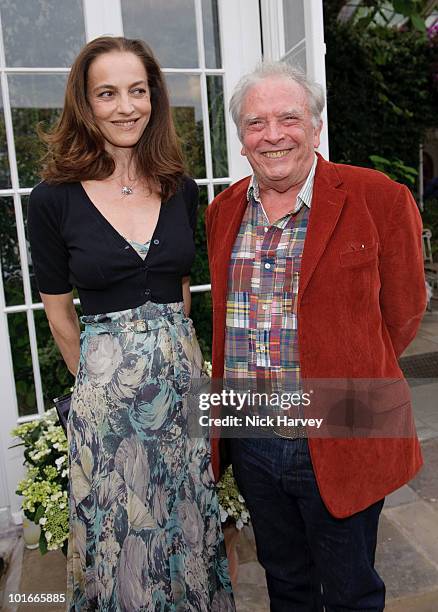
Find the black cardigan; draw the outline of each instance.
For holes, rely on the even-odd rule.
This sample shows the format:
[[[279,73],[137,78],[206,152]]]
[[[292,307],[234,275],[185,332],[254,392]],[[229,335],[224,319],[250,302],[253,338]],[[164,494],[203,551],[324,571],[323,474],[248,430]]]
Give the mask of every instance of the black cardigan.
[[[184,177],[177,193],[162,204],[158,220],[146,259],[142,260],[133,247],[118,233],[93,204],[80,183],[67,183],[53,186],[43,182],[35,187],[30,196],[28,215],[28,231],[32,255],[32,260],[39,290],[48,294],[61,294],[70,292],[73,287],[77,288],[84,315],[113,312],[137,307],[150,300],[158,304],[182,301],[182,289],[181,278],[188,275],[194,258],[194,232],[196,225],[198,201],[198,187],[192,179]]]

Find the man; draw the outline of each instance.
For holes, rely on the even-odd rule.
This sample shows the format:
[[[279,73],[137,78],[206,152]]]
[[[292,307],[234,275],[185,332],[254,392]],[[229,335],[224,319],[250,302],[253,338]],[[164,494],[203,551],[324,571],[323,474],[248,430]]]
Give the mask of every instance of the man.
[[[272,381],[281,386],[307,379],[403,379],[396,360],[414,337],[426,305],[421,244],[421,225],[417,207],[407,188],[372,170],[330,163],[314,152],[319,143],[324,102],[322,89],[285,63],[265,64],[240,80],[229,105],[242,143],[242,155],[246,156],[254,173],[219,194],[206,212],[214,319],[213,344],[213,377],[245,381]],[[249,508],[255,532],[258,556],[266,572],[271,609],[276,612],[359,610],[379,611],[384,609],[385,587],[374,566],[378,520],[385,496],[411,479],[423,464],[416,435],[357,438],[306,437],[302,429],[286,429],[271,437],[231,440],[231,452],[235,477]],[[217,440],[212,440],[216,476],[220,471]]]

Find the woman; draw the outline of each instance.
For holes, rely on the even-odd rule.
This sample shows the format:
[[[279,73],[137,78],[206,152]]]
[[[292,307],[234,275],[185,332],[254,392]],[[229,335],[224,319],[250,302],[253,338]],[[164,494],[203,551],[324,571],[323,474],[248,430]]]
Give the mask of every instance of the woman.
[[[74,63],[68,81],[63,113],[56,128],[44,137],[49,146],[42,181],[31,193],[28,223],[35,272],[51,330],[68,367],[76,378],[68,424],[70,475],[70,531],[68,561],[68,594],[70,610],[134,611],[139,610],[234,610],[207,444],[189,438],[184,398],[193,377],[201,377],[202,359],[189,314],[190,305],[189,272],[194,254],[193,236],[198,198],[197,185],[183,174],[183,164],[171,118],[168,96],[161,71],[150,49],[142,41],[103,37],[86,44]],[[82,335],[72,300],[72,288],[78,289],[85,327]]]

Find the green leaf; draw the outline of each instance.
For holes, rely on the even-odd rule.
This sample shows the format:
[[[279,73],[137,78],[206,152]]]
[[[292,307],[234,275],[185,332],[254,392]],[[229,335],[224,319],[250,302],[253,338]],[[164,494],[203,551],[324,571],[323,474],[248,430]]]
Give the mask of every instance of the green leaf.
[[[39,523],[40,518],[42,518],[44,514],[45,509],[43,505],[41,503],[36,510],[34,520],[35,523]]]
[[[392,4],[395,12],[399,13],[404,16],[410,16],[415,13],[417,9],[415,1],[411,0],[393,0]]]
[[[48,546],[46,538],[43,530],[41,530],[40,538],[39,543],[39,549],[41,554],[44,555],[48,552]]]
[[[410,16],[412,23],[416,29],[417,30],[423,33],[426,33],[426,26],[425,21],[421,16],[417,14],[414,14]]]
[[[370,155],[369,158],[373,163],[377,163],[386,164],[390,163],[389,160],[378,155]]]

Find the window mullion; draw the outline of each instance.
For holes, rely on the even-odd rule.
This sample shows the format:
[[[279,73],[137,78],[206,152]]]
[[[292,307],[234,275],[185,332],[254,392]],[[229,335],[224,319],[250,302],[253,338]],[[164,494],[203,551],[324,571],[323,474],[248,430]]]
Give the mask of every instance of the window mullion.
[[[120,0],[83,0],[83,7],[85,26],[86,41],[88,42],[100,36],[106,35],[115,36],[123,36],[123,29],[121,3]]]
[[[32,302],[32,295],[30,283],[27,251],[27,247],[21,202],[21,198],[18,192],[19,186],[19,178],[14,139],[12,115],[10,101],[8,80],[6,74],[2,69],[1,78],[1,82],[5,127],[11,179],[19,251],[25,303],[28,308]],[[26,310],[32,361],[32,365],[35,389],[38,413],[44,412],[44,406],[41,381],[35,325],[33,314],[30,310]],[[1,22],[0,25],[1,36],[0,43],[0,65],[5,67],[5,58]]]

